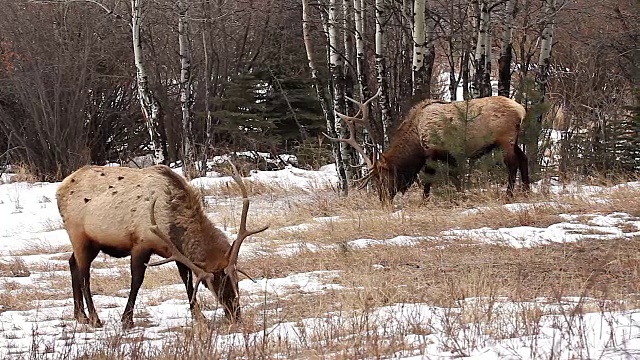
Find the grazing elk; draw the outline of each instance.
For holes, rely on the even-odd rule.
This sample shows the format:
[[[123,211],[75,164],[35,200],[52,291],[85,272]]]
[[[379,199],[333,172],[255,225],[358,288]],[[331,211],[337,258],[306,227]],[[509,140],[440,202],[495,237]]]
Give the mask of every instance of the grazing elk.
[[[476,159],[498,147],[502,148],[505,153],[504,160],[509,172],[507,191],[508,196],[512,196],[517,173],[519,169],[524,189],[529,189],[528,162],[527,157],[517,144],[520,128],[525,115],[525,110],[522,105],[506,97],[496,96],[449,103],[431,100],[424,100],[413,107],[395,132],[388,149],[376,158],[370,159],[355,139],[356,124],[368,128],[368,104],[380,94],[378,93],[363,103],[347,98],[359,106],[361,118],[337,114],[347,125],[350,131],[350,137],[345,139],[333,138],[329,139],[350,144],[362,155],[368,167],[368,172],[361,183],[363,187],[369,181],[373,180],[381,201],[385,203],[392,201],[397,192],[404,192],[412,185],[421,169],[428,175],[434,175],[436,170],[427,164],[427,160],[446,162],[450,165],[457,166],[457,162],[446,144],[453,137],[461,135],[464,128],[465,140],[461,150],[468,158]],[[429,197],[431,183],[428,179],[424,185],[424,196]],[[460,188],[459,181],[455,181],[456,187]]]
[[[238,292],[238,271],[245,273],[236,267],[240,247],[244,238],[267,229],[247,231],[246,224],[249,202],[244,184],[237,173],[234,177],[241,189],[243,197],[243,206],[240,228],[236,239],[231,245],[223,232],[216,228],[203,211],[201,199],[195,189],[167,166],[159,165],[143,169],[116,167],[85,166],[65,178],[56,193],[58,207],[74,251],[69,260],[72,282],[75,318],[82,323],[89,323],[94,326],[101,326],[90,292],[90,265],[100,251],[117,258],[131,256],[131,289],[122,318],[123,328],[133,327],[133,307],[147,267],[175,261],[186,288],[192,314],[200,313],[195,305],[198,286],[202,283],[212,291],[224,308],[227,318],[231,321],[238,321],[240,314]],[[148,264],[151,254],[156,254],[166,259],[155,263]],[[89,318],[84,311],[83,295],[88,308]]]

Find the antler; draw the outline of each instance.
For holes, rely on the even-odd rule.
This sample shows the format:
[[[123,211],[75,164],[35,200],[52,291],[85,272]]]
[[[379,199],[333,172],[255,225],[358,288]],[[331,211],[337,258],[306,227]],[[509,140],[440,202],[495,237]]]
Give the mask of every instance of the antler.
[[[368,120],[369,122],[369,104],[381,94],[381,88],[379,88],[376,94],[371,97],[363,103],[357,101],[349,97],[345,96],[346,99],[359,106],[359,112],[354,116],[350,116],[337,112],[334,113],[343,120],[347,124],[350,134],[348,139],[330,137],[328,134],[324,134],[327,138],[333,141],[342,142],[351,145],[357,152],[361,154],[369,169],[373,169],[374,165],[372,161],[357,141],[355,137],[356,131],[356,123],[369,131]],[[361,114],[363,114],[361,118],[356,117]]]
[[[164,241],[169,248],[172,254],[170,257],[160,261],[146,264],[148,267],[161,265],[169,262],[176,261],[182,263],[190,269],[194,275],[196,280],[193,295],[191,299],[192,305],[195,301],[198,288],[201,282],[205,282],[210,290],[210,291],[215,292],[211,281],[214,279],[214,275],[208,272],[196,265],[179,250],[167,235],[160,230],[156,222],[155,215],[155,204],[158,198],[153,198],[150,202],[150,215],[151,225],[150,230],[157,236]]]
[[[243,241],[248,237],[266,230],[270,226],[265,226],[259,229],[250,231],[246,229],[246,224],[249,206],[248,192],[242,179],[237,169],[233,163],[229,161],[233,169],[234,173],[232,177],[240,187],[243,199],[243,205],[240,225],[236,240],[233,243],[227,254],[228,260],[229,260],[228,265],[224,270],[226,275],[230,278],[235,293],[238,294],[237,283],[237,272],[240,272],[252,280],[250,276],[248,276],[246,272],[241,269],[237,268],[238,253]]]

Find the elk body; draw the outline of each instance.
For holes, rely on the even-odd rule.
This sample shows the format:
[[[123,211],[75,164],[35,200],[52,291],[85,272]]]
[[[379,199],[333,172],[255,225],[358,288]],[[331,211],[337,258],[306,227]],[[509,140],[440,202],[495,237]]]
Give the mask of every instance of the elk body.
[[[201,200],[195,189],[186,182],[184,178],[162,164],[144,169],[134,169],[118,167],[85,166],[66,177],[56,192],[58,207],[74,251],[69,260],[72,282],[75,318],[80,322],[101,326],[91,295],[89,274],[91,263],[101,251],[113,257],[131,257],[131,289],[122,318],[123,327],[127,328],[133,326],[133,307],[147,267],[176,261],[180,276],[185,285],[192,313],[195,309],[197,286],[202,282],[212,291],[224,308],[227,318],[234,321],[239,319],[240,314],[237,283],[238,279],[236,264],[240,246],[246,237],[266,229],[246,231],[246,220],[249,204],[246,189],[239,176],[234,176],[243,193],[243,208],[240,228],[237,239],[231,245],[226,237],[207,217],[203,210]],[[156,263],[148,264],[152,253],[167,259]],[[83,297],[86,302],[89,316],[85,315]]]
[[[498,147],[504,149],[504,161],[508,169],[508,180],[507,195],[512,196],[518,169],[525,189],[529,188],[528,159],[517,143],[521,125],[525,115],[525,110],[522,105],[506,97],[496,96],[449,103],[425,100],[414,106],[396,130],[386,151],[380,154],[379,158],[371,160],[356,141],[354,136],[357,125],[368,127],[368,103],[379,95],[375,95],[363,104],[349,98],[360,107],[361,118],[338,114],[348,125],[351,135],[348,139],[332,139],[350,144],[363,156],[369,168],[364,183],[373,180],[382,202],[391,201],[398,192],[404,193],[412,184],[421,170],[431,176],[437,171],[426,163],[430,160],[444,162],[456,167],[457,163],[448,142],[457,136],[464,136],[464,141],[454,140],[462,145],[460,150],[467,158],[476,159]],[[424,184],[424,196],[428,197],[432,183],[428,179]]]

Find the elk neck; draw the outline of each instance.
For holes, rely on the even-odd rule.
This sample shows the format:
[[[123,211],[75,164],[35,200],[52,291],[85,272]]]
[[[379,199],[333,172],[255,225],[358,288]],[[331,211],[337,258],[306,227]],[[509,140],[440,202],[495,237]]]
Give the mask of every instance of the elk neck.
[[[424,165],[426,161],[426,156],[418,138],[411,136],[396,136],[390,147],[383,155],[390,172],[395,175],[396,189],[403,193],[411,186],[417,175]]]

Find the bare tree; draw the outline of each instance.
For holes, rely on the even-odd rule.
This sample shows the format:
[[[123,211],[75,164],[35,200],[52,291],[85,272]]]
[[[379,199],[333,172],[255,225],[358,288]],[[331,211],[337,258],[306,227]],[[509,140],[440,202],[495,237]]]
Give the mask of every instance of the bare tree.
[[[502,39],[500,56],[498,62],[498,72],[499,76],[498,83],[498,95],[509,97],[510,93],[511,81],[511,68],[513,49],[513,25],[515,13],[515,4],[516,0],[507,0],[505,7],[506,7],[504,21],[504,29]]]
[[[147,73],[144,61],[141,39],[142,9],[141,4],[143,0],[131,0],[131,18],[132,40],[134,55],[134,61],[137,72],[137,78],[138,92],[142,113],[145,119],[150,136],[152,148],[154,152],[154,163],[159,164],[166,163],[168,158],[168,153],[166,143],[166,134],[162,125],[162,107],[150,87]]]
[[[182,150],[183,172],[188,179],[195,178],[198,174],[195,164],[196,156],[195,158],[194,140],[192,110],[191,68],[191,59],[188,16],[189,4],[187,0],[179,0],[177,4],[178,10],[178,22],[179,54],[181,67],[180,76],[180,101],[182,117],[183,134],[182,135]]]
[[[426,76],[425,69],[424,58],[426,45],[425,26],[425,0],[414,0],[413,17],[413,54],[412,89],[413,96],[422,94],[424,91],[424,86],[426,81],[425,76]]]
[[[385,31],[386,15],[384,10],[385,4],[385,0],[376,0],[375,3],[376,25],[375,40],[375,60],[377,72],[377,76],[378,88],[381,93],[379,100],[381,115],[383,147],[386,147],[389,143],[392,124],[389,109],[388,100],[387,75],[385,51]]]
[[[478,33],[474,61],[475,74],[472,86],[474,98],[491,96],[491,86],[490,82],[491,64],[491,57],[490,22],[490,10],[488,5],[485,0],[482,0],[480,6],[478,17],[477,28]]]

